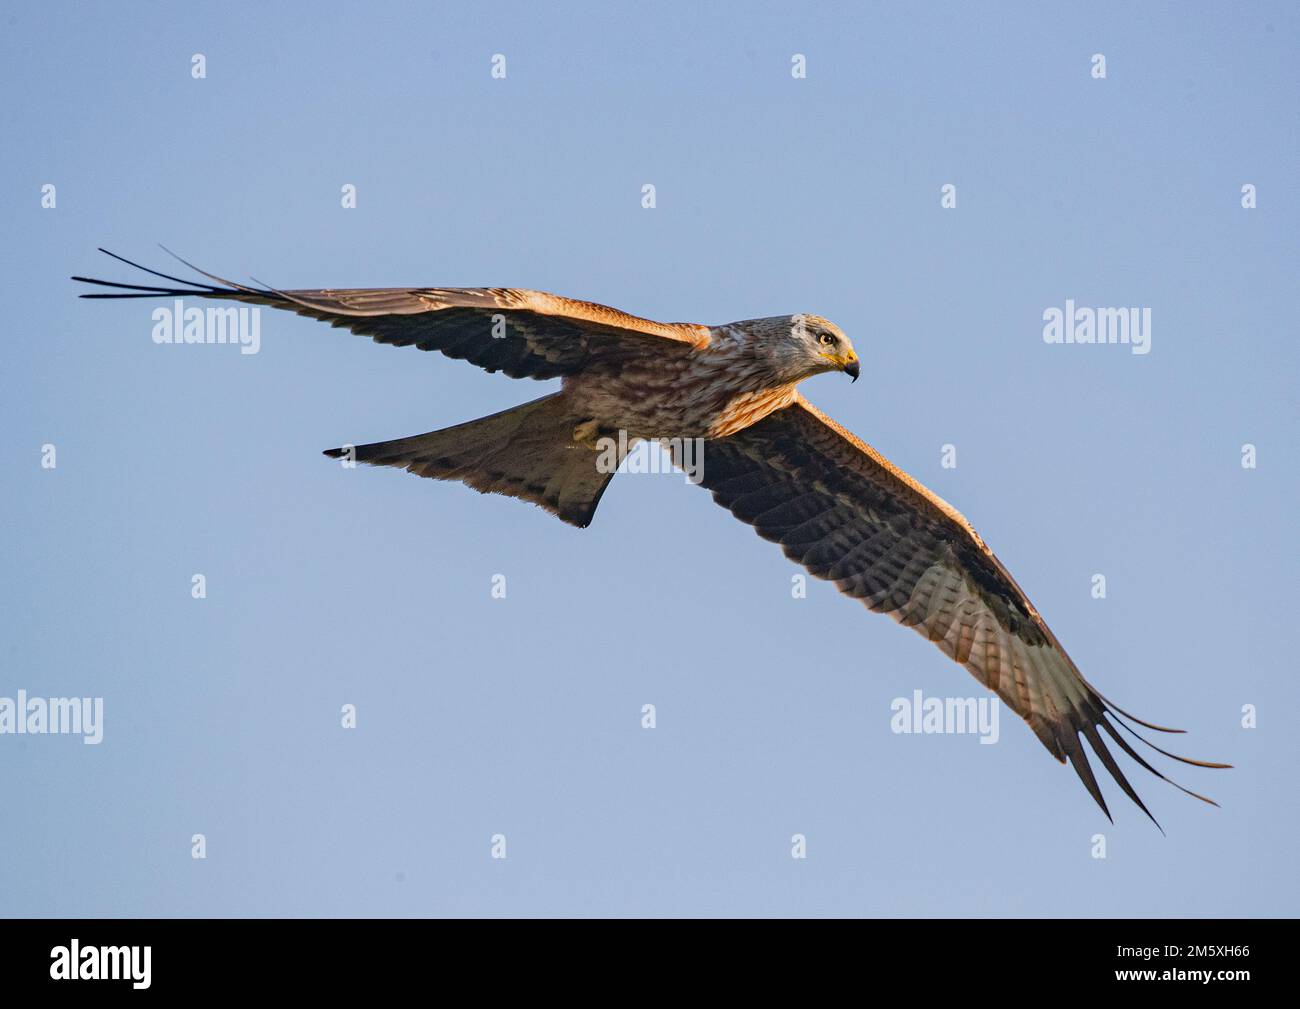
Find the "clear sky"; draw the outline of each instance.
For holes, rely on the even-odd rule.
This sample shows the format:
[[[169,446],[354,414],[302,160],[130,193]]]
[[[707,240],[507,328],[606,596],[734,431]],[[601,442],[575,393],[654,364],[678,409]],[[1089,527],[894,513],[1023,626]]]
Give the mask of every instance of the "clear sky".
[[[129,4],[7,3],[2,14],[4,290],[0,697],[103,697],[103,742],[62,735],[0,735],[0,913],[8,915],[1283,915],[1297,908],[1296,562],[1297,440],[1297,13],[1292,3],[743,5]],[[424,432],[512,406],[550,390],[411,349],[392,349],[287,313],[262,312],[260,351],[154,344],[150,303],[78,301],[70,273],[134,279],[96,245],[171,270],[159,241],[211,270],[281,286],[519,285],[595,300],[654,318],[714,323],[804,310],[828,316],[854,338],[863,380],[824,375],[803,387],[808,397],[963,511],[1021,583],[1090,681],[1130,712],[1190,730],[1173,748],[1238,766],[1170,773],[1223,803],[1211,809],[1132,769],[1166,837],[1110,786],[1114,827],[1015,715],[1002,710],[999,739],[890,731],[894,698],[987,696],[971,676],[921,639],[816,581],[792,598],[793,564],[676,475],[619,475],[589,530],[578,531],[526,504],[388,470],[340,468],[321,449]],[[1076,306],[1150,308],[1151,350],[1044,343],[1044,311]]]

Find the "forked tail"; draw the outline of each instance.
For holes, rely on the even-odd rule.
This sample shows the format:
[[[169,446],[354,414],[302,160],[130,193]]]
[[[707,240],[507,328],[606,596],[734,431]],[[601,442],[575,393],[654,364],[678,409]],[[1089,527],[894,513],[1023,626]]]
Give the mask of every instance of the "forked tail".
[[[324,454],[336,458],[351,458],[366,464],[399,467],[426,478],[460,481],[484,493],[498,493],[533,502],[572,525],[586,528],[614,471],[606,454],[573,440],[574,429],[584,418],[573,416],[564,393],[556,393],[493,415],[441,430],[389,441],[327,450]]]

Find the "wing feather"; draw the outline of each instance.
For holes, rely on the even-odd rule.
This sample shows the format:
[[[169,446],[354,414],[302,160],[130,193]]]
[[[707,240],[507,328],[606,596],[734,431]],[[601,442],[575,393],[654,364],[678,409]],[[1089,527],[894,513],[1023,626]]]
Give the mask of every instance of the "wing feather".
[[[368,337],[379,343],[433,351],[517,378],[548,379],[588,371],[617,372],[630,355],[683,352],[707,345],[711,335],[707,326],[684,323],[663,323],[639,317],[602,305],[532,290],[504,288],[418,288],[281,290],[235,283],[181,261],[213,283],[186,281],[144,267],[101,249],[114,258],[154,276],[190,287],[182,288],[132,285],[76,276],[75,281],[132,293],[94,293],[81,296],[101,299],[173,296],[231,300],[292,311]]]
[[[1100,728],[1143,767],[1168,782],[1119,735],[1111,720],[1132,733],[1120,716],[1129,717],[1096,692],[1080,673],[1022,590],[966,520],[956,510],[800,397],[789,407],[736,434],[708,443],[700,480],[717,501],[817,577],[832,580],[840,591],[916,630],[967,669],[1024,719],[1056,760],[1068,762],[1107,817],[1111,816],[1081,741],[1081,735],[1126,796],[1155,821],[1104,742]],[[1224,767],[1228,765],[1175,758],[1203,766]]]

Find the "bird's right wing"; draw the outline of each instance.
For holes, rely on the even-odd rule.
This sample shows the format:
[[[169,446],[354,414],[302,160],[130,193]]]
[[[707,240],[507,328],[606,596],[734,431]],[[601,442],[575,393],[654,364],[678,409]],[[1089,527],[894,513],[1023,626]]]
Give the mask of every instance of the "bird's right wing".
[[[1051,754],[1062,762],[1068,759],[1097,803],[1110,815],[1078,737],[1084,737],[1123,791],[1150,816],[1103,741],[1102,732],[1152,774],[1165,778],[1134,750],[1115,726],[1131,731],[1123,716],[1154,730],[1170,731],[1132,717],[1105,699],[1086,681],[1008,571],[956,510],[800,397],[792,405],[731,436],[706,442],[699,470],[702,483],[719,503],[819,578],[831,580],[841,592],[921,633],[969,671],[1026,721]],[[1213,767],[1228,766],[1175,757],[1187,763]]]
[[[83,293],[84,298],[115,299],[171,296],[232,300],[293,311],[372,338],[375,342],[434,351],[516,378],[548,379],[588,371],[618,371],[627,357],[662,351],[665,355],[708,345],[709,327],[684,323],[662,323],[637,317],[606,306],[532,290],[504,288],[422,288],[278,290],[235,283],[190,266],[216,285],[189,281],[153,271],[101,249],[129,265],[166,280],[191,286],[183,288],[134,285],[76,276],[75,281],[116,289],[115,293]]]

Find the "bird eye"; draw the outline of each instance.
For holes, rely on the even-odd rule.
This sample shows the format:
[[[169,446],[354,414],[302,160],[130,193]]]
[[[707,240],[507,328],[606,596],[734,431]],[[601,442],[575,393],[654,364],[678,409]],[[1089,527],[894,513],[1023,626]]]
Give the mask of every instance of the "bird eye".
[[[831,346],[835,341],[833,336],[824,332],[820,337],[820,343],[825,346]]]

